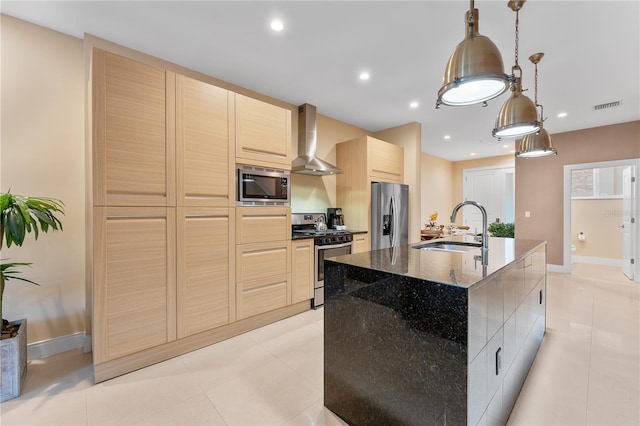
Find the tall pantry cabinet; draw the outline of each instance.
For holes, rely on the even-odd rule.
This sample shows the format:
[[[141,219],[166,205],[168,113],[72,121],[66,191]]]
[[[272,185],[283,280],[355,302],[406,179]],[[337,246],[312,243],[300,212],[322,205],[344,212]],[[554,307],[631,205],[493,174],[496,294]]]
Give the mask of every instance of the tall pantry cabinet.
[[[235,280],[233,190],[234,148],[233,127],[233,94],[226,90],[150,65],[94,48],[92,57],[93,207],[93,347],[96,382],[148,364],[150,359],[161,360],[149,350],[169,342],[235,321]]]
[[[169,63],[96,39],[90,51],[90,128],[91,214],[88,251],[94,372],[96,383],[219,341],[309,309],[310,292],[293,292],[290,209],[283,207],[236,207],[235,186],[236,163],[279,169],[290,169],[291,109],[234,92],[238,88]],[[303,286],[302,278],[311,269],[296,268],[297,287]]]

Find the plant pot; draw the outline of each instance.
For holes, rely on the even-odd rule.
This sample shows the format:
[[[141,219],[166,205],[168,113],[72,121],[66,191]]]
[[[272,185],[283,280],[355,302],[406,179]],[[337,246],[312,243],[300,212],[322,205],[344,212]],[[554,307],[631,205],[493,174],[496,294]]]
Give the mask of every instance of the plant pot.
[[[1,381],[0,396],[0,402],[15,398],[19,396],[26,373],[27,359],[27,320],[23,319],[13,322],[21,325],[20,326],[18,333],[15,337],[7,339],[0,340]]]

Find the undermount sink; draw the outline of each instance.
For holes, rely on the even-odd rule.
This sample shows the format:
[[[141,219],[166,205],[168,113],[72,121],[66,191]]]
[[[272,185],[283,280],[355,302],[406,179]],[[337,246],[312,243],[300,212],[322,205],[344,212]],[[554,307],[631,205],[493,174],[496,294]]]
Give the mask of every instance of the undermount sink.
[[[430,251],[457,252],[461,253],[482,248],[480,243],[461,242],[453,241],[443,241],[441,242],[435,242],[418,245],[412,247],[415,249],[420,249]]]

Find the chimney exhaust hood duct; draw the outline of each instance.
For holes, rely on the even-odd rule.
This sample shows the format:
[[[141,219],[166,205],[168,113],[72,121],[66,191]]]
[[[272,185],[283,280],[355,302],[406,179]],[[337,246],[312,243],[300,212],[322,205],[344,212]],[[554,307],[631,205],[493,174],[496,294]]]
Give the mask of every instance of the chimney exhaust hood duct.
[[[298,129],[298,157],[292,161],[292,167],[291,172],[296,173],[320,176],[326,175],[341,174],[342,170],[316,157],[317,140],[316,119],[316,107],[309,104],[303,104],[298,107],[299,112]]]

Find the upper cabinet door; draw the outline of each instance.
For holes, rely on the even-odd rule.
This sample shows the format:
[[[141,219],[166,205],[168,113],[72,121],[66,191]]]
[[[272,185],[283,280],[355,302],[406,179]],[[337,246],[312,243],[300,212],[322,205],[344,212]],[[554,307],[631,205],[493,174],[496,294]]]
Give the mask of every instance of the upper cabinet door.
[[[170,131],[173,121],[175,76],[165,70],[96,49],[93,56],[93,128],[94,206],[167,206],[175,203],[174,132]]]
[[[176,155],[178,206],[195,206],[226,207],[235,204],[233,172],[235,163],[234,153],[230,141],[231,116],[233,97],[227,90],[180,75],[176,75]]]
[[[404,183],[404,150],[402,147],[373,138],[368,137],[368,146],[370,170],[369,172],[372,180],[377,180],[385,182]]]
[[[274,105],[238,94],[235,97],[236,119],[236,162],[239,163],[256,165],[268,167],[273,167],[290,170],[291,128],[291,111]]]

